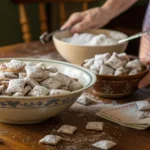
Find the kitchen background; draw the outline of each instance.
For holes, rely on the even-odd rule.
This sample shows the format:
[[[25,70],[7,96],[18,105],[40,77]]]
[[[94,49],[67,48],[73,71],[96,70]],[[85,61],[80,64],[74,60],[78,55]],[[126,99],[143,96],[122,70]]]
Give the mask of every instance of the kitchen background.
[[[4,0],[0,1],[0,16],[1,20],[0,25],[0,31],[1,35],[0,40],[0,46],[8,45],[23,42],[22,38],[21,27],[19,21],[19,14],[18,5],[14,4],[11,0]],[[106,26],[103,28],[106,28],[118,30],[126,33],[129,35],[133,34],[137,32],[141,31],[142,23],[148,0],[139,0],[134,6],[120,16],[115,19],[112,21]],[[28,15],[31,28],[32,38],[34,40],[38,40],[38,38],[40,34],[39,19],[38,14],[38,5],[34,3],[35,4],[30,4],[26,5]],[[60,24],[59,13],[59,9],[58,4],[47,3],[45,7],[46,7],[46,11],[48,19],[49,28],[49,32],[59,28],[60,27],[59,22]],[[76,11],[81,11],[81,6],[80,4],[70,3],[66,3],[65,7],[67,11],[67,17],[72,13]],[[139,39],[136,40],[131,42],[130,42],[129,46],[134,48],[132,54],[138,55],[137,54],[139,43]],[[95,6],[101,5],[106,1],[104,0],[94,0],[96,1],[89,4],[89,8],[91,8]]]

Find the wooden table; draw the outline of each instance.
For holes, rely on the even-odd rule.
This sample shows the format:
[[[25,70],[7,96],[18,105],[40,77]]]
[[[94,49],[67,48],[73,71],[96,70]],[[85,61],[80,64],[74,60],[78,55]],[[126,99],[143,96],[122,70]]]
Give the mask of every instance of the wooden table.
[[[0,123],[0,137],[4,143],[0,145],[0,150],[96,150],[96,148],[91,147],[91,144],[99,140],[107,139],[117,142],[117,146],[111,149],[114,150],[150,150],[150,128],[142,131],[129,128],[123,127],[119,125],[103,119],[97,116],[93,113],[82,110],[83,111],[78,111],[76,104],[69,109],[59,115],[41,123],[28,125],[15,125]],[[55,50],[55,49],[52,43],[50,43],[43,45],[37,42],[26,44],[19,44],[0,48],[0,57],[33,57],[47,59],[51,58],[54,59],[62,60],[62,59]],[[38,144],[39,140],[46,135],[52,133],[57,134],[56,131],[62,124],[67,124],[76,126],[78,128],[77,132],[73,135],[62,135],[63,139],[57,146],[42,145]],[[127,102],[133,100],[142,99],[150,97],[150,89],[143,89],[136,92],[131,96],[121,101],[117,100],[118,103],[123,102]],[[89,131],[85,131],[85,126],[88,121],[103,121],[105,125],[103,132]],[[112,100],[99,98],[105,103],[110,103],[114,101]]]

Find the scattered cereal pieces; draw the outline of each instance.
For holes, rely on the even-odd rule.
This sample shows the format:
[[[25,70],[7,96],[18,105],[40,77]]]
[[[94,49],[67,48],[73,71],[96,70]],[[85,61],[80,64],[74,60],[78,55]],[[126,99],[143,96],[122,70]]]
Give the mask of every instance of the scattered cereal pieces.
[[[44,144],[57,145],[59,141],[61,141],[62,138],[60,136],[54,135],[47,135],[39,141],[40,144]]]
[[[150,102],[146,100],[142,100],[144,101],[138,101],[136,102],[138,109],[142,111],[149,110],[150,110]]]
[[[107,150],[117,145],[116,144],[116,143],[113,142],[108,140],[101,140],[103,141],[99,141],[91,145],[94,147],[99,148],[106,150]]]
[[[88,122],[86,126],[86,129],[89,130],[93,130],[102,131],[103,129],[104,123],[102,122]]]
[[[92,103],[91,97],[90,96],[86,94],[82,94],[77,100],[76,102],[81,104],[84,105],[88,105]]]
[[[71,134],[72,135],[77,129],[77,127],[68,125],[64,125],[60,127],[57,131],[58,133]]]

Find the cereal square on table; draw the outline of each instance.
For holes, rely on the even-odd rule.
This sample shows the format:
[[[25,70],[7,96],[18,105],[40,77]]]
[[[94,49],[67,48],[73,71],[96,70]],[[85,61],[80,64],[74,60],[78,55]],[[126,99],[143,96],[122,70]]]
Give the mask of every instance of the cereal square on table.
[[[88,122],[86,126],[86,129],[89,130],[93,130],[102,131],[103,129],[104,123],[102,122]]]
[[[92,101],[91,97],[86,94],[82,94],[77,100],[76,102],[82,104],[83,105],[87,105],[92,103]]]
[[[142,100],[144,101],[138,101],[136,102],[138,109],[142,111],[149,110],[150,110],[150,102],[146,100]]]
[[[41,144],[46,144],[53,145],[57,145],[59,141],[61,141],[62,138],[60,136],[54,135],[47,135],[38,142]]]
[[[116,143],[113,142],[108,140],[101,140],[103,141],[99,141],[91,145],[94,147],[102,149],[107,150],[117,145],[116,144]]]
[[[58,133],[71,134],[71,135],[75,133],[74,132],[77,130],[77,127],[68,125],[64,125],[60,127],[57,131]]]

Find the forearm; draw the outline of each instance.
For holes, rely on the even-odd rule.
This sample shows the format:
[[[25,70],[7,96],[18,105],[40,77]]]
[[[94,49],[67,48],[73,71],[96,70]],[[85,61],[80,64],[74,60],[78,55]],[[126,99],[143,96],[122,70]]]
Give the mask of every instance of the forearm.
[[[125,11],[129,8],[135,3],[139,0],[107,0],[101,8],[105,10],[109,16],[110,20],[116,17],[120,14]]]

